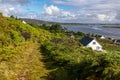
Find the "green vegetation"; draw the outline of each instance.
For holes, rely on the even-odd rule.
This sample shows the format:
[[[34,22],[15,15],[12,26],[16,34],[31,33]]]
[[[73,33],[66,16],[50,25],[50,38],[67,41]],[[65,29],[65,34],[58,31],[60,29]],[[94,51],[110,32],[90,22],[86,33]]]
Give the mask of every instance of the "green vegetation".
[[[18,20],[11,16],[12,17],[3,17],[1,13],[0,14],[0,65],[0,80],[120,80],[120,45],[116,45],[111,43],[113,42],[106,40],[99,40],[106,52],[101,52],[93,51],[92,49],[88,48],[84,48],[82,44],[80,44],[79,40],[85,36],[90,36],[89,34],[85,34],[80,32],[74,33],[76,32],[70,32],[66,30],[62,29],[61,25],[57,24],[48,25],[44,24],[40,26],[38,26],[34,24],[24,24],[19,20]],[[70,37],[73,36],[75,37]]]
[[[111,52],[105,53],[101,52],[97,52],[93,51],[90,49],[83,48],[82,44],[81,46],[76,40],[73,39],[64,38],[60,39],[54,39],[47,43],[43,46],[42,47],[42,51],[43,55],[46,56],[46,60],[45,60],[47,64],[50,69],[52,68],[56,69],[54,71],[49,74],[53,77],[49,77],[50,79],[51,80],[55,79],[56,80],[118,80],[120,79],[119,74],[120,76],[120,54],[116,52],[116,53]]]
[[[40,28],[35,28],[27,24],[23,24],[21,21],[17,20],[12,17],[8,18],[2,16],[2,14],[0,14],[0,49],[0,80],[44,80],[43,76],[47,76],[48,71],[45,67],[44,63],[42,62],[42,58],[43,58],[40,52],[40,45],[45,43],[45,42],[50,40],[51,36],[51,33],[45,30],[39,29]]]
[[[108,40],[100,40],[99,38],[99,43],[100,41],[105,50],[107,50],[108,52],[117,53],[115,52],[120,53],[120,45],[117,45],[112,42],[114,41]]]

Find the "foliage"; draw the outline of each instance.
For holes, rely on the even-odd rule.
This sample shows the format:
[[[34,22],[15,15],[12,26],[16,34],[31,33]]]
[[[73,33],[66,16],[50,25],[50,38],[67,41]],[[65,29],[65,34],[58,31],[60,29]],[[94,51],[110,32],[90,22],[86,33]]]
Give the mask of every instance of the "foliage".
[[[63,30],[61,25],[59,24],[52,24],[51,26],[46,24],[41,24],[43,25],[39,27],[41,28],[49,31],[52,33],[60,33],[65,31]]]
[[[112,42],[114,41],[108,40],[99,40],[99,43],[100,41],[104,48],[105,49],[110,52],[116,53],[120,53],[120,45],[117,45]]]
[[[0,80],[120,80],[120,52],[119,45],[113,45],[111,41],[105,40],[99,40],[99,41],[103,46],[106,51],[105,53],[103,52],[96,52],[89,48],[86,48],[80,44],[79,39],[80,39],[85,36],[90,36],[90,34],[85,34],[81,32],[69,32],[62,29],[61,25],[57,24],[49,25],[44,24],[38,27],[37,25],[33,24],[24,24],[20,21],[15,19],[16,18],[6,17],[2,16],[2,13],[0,13],[0,65]],[[73,34],[74,38],[70,38]],[[94,36],[96,35],[91,35]]]
[[[44,63],[42,61],[42,56],[39,49],[40,45],[45,43],[45,42],[50,40],[51,36],[51,32],[50,34],[48,31],[40,29],[40,28],[30,26],[29,24],[24,24],[20,21],[15,19],[12,17],[3,17],[1,13],[0,16],[0,51],[0,80],[44,80],[48,73],[48,71],[45,67]]]
[[[120,55],[119,53],[115,53],[111,52],[110,51],[105,53],[103,52],[97,52],[90,50],[92,49],[87,49],[85,48],[75,39],[70,38],[66,36],[66,37],[53,38],[51,41],[46,43],[47,44],[42,45],[41,49],[44,56],[46,56],[46,60],[45,61],[50,69],[52,68],[55,69],[49,75],[48,79],[53,80],[72,80],[118,80],[120,79],[119,74],[120,76]],[[103,42],[103,43],[110,44],[108,41],[107,42]],[[102,44],[102,41],[101,42]]]

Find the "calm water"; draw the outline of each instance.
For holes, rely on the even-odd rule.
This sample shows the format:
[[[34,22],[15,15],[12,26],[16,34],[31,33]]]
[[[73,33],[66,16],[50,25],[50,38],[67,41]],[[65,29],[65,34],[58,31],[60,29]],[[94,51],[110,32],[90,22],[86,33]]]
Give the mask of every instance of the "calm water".
[[[105,28],[100,25],[84,25],[80,26],[62,26],[68,29],[67,30],[73,31],[76,32],[91,33],[102,35],[106,36],[107,37],[120,38],[120,28]]]

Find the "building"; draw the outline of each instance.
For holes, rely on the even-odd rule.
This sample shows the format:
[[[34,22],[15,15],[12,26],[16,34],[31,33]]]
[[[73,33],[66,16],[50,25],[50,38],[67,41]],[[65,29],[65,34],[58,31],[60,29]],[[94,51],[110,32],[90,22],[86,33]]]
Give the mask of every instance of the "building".
[[[120,44],[120,39],[117,40],[117,39],[113,41],[115,45],[116,44]]]
[[[97,36],[101,39],[106,39],[105,36],[101,35],[99,35]]]
[[[22,23],[27,24],[23,19]]]
[[[84,45],[83,46],[90,48],[92,48],[92,50],[99,51],[103,51],[102,47],[97,41],[95,38],[85,37],[79,42],[82,42],[80,43]]]
[[[106,38],[106,39],[111,41],[115,41],[117,39],[110,37]]]

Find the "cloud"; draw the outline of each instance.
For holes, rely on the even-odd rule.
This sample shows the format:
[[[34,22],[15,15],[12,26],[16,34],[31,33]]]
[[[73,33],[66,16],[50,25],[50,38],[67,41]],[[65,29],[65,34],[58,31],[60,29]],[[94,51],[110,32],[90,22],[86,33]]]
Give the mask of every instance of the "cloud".
[[[6,16],[14,15],[20,17],[32,18],[37,19],[45,20],[49,21],[64,22],[74,22],[78,23],[85,22],[97,23],[97,22],[101,23],[102,22],[107,23],[107,22],[111,23],[120,22],[120,8],[119,10],[120,4],[120,0],[49,0],[48,4],[47,2],[46,4],[47,0],[45,1],[43,1],[44,2],[42,5],[45,5],[44,7],[42,6],[42,9],[40,4],[35,4],[38,3],[39,3],[43,0],[38,1],[26,0],[0,0],[0,12],[4,12],[2,13]],[[37,7],[34,6],[40,7],[41,9],[41,10],[38,9],[32,10]]]
[[[13,16],[21,18],[20,17],[26,17],[28,14],[26,14],[27,11],[24,10],[23,7],[22,7],[23,5],[20,5],[20,3],[19,4],[13,4],[14,3],[10,4],[12,2],[16,3],[17,1],[19,2],[19,0],[10,0],[10,1],[6,2],[7,0],[4,0],[4,2],[0,2],[0,12],[2,12],[4,16],[11,16],[12,14]],[[3,0],[0,0],[3,1]],[[15,1],[15,2],[14,1]],[[4,3],[4,4],[3,4]]]
[[[98,2],[99,1],[99,2],[103,0],[53,0],[52,1],[52,3],[57,4],[63,5],[76,6],[81,6],[90,4],[94,4]]]
[[[72,11],[76,13],[75,16],[76,14],[76,21],[83,22],[111,22],[109,23],[114,22],[112,23],[116,22],[119,22],[120,20],[120,15],[119,17],[120,13],[120,8],[119,10],[120,4],[120,0],[63,0],[65,1],[61,0],[52,0],[53,3],[57,5],[57,4],[66,6],[70,5],[68,6],[74,6],[71,8],[75,9]]]
[[[31,2],[29,0],[0,0],[0,12],[2,12],[4,16],[11,16],[11,15],[14,15],[15,17],[17,16],[17,17],[26,17],[28,14],[26,14],[27,11],[24,10],[23,8],[25,8],[25,6],[28,6],[28,4],[30,4]],[[23,6],[24,6],[24,7]],[[25,16],[26,15],[26,16]]]
[[[54,16],[60,16],[58,17],[62,16],[65,17],[69,16],[74,17],[74,16],[71,12],[67,11],[61,9],[56,6],[52,5],[48,6],[45,6],[44,9],[44,14]]]
[[[2,12],[4,16],[9,16],[14,15],[15,17],[22,18],[36,18],[37,20],[37,17],[35,17],[39,14],[36,14],[35,10],[32,9],[35,9],[31,7],[35,7],[35,6],[40,4],[41,3],[37,1],[25,0],[0,0],[0,12]]]
[[[0,0],[0,4],[1,2],[2,4],[4,3],[7,4],[5,3],[10,4],[18,4],[22,5],[29,4],[31,2],[28,0]]]
[[[103,21],[111,21],[115,20],[116,15],[114,14],[108,14],[110,15],[102,14],[97,14],[98,20]]]
[[[99,5],[98,7],[93,6],[95,7],[91,9],[89,7],[89,9],[87,8],[79,9],[76,11],[70,12],[72,11],[68,11],[61,9],[58,7],[54,5],[49,5],[51,6],[44,6],[44,10],[42,14],[37,15],[37,19],[40,19],[49,21],[64,22],[69,22],[82,23],[80,22],[89,23],[98,23],[103,22],[101,23],[105,22],[103,23],[109,22],[113,22],[117,21],[116,16],[117,16],[117,12],[113,10],[112,11],[104,9],[102,9],[104,10],[100,9]],[[39,17],[40,16],[42,17]]]
[[[45,6],[44,9],[43,13],[41,15],[45,17],[41,17],[41,19],[53,21],[57,21],[60,22],[58,21],[63,22],[67,20],[72,19],[76,16],[74,14],[68,11],[63,10],[57,7],[58,6],[51,5],[49,6]]]
[[[17,15],[15,16],[22,14],[22,11],[20,7],[18,6],[15,7],[11,5],[6,5],[8,6],[1,4],[0,5],[1,5],[0,8],[0,13],[1,11],[4,15],[4,16]]]
[[[45,6],[44,9],[44,13],[48,14],[49,15],[55,15],[60,13],[61,11],[59,8],[53,5],[52,5],[48,7]]]

